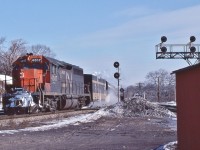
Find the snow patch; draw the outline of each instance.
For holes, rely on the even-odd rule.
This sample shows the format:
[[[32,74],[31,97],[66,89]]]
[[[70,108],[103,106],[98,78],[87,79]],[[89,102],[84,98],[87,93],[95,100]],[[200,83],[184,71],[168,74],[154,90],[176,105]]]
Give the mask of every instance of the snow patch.
[[[56,129],[64,127],[70,125],[79,125],[81,123],[85,123],[94,121],[100,118],[100,117],[108,115],[108,112],[107,112],[102,109],[92,114],[84,114],[77,116],[67,118],[57,121],[59,120],[55,120],[50,122],[46,122],[46,125],[44,125],[36,127],[28,127],[23,129],[13,130],[2,130],[1,129],[0,134],[12,134],[23,131],[28,131],[32,132],[37,131],[43,131],[52,129]]]

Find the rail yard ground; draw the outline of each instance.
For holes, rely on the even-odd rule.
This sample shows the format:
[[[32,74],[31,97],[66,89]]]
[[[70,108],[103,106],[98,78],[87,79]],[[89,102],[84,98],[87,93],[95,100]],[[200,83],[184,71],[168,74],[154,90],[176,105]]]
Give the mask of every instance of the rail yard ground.
[[[58,149],[75,150],[79,149],[84,150],[120,150],[124,149],[131,150],[153,150],[162,145],[177,140],[176,125],[176,120],[175,116],[162,108],[155,111],[149,111],[156,105],[152,105],[143,101],[137,101],[133,101],[126,104],[107,107],[99,110],[94,113],[85,114],[77,116],[73,116],[66,118],[59,118],[46,122],[48,121],[33,122],[33,124],[25,123],[18,126],[9,126],[0,131],[0,149],[8,150],[11,149]],[[147,107],[138,107],[143,105]]]

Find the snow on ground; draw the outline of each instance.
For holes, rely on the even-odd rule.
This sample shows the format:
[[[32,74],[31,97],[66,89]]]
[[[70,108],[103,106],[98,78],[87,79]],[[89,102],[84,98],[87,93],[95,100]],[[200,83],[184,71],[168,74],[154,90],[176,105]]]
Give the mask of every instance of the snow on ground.
[[[159,103],[165,105],[176,106],[176,102],[175,101],[172,101],[168,102]]]
[[[177,141],[173,141],[175,142],[171,142],[165,145],[164,144],[164,148],[163,146],[164,150],[175,150],[177,146]]]
[[[177,141],[173,141],[175,142],[171,142],[165,145],[160,146],[154,150],[177,150]]]
[[[0,134],[13,134],[17,132],[26,131],[31,131],[29,132],[38,131],[43,131],[53,129],[61,128],[70,125],[78,125],[81,123],[91,122],[96,120],[102,117],[103,116],[125,117],[133,117],[142,116],[140,117],[146,116],[165,117],[172,118],[176,119],[176,115],[168,110],[158,105],[145,100],[140,98],[133,98],[135,99],[130,99],[124,102],[120,102],[113,105],[105,106],[106,107],[100,109],[96,112],[92,114],[85,114],[77,116],[56,120],[49,122],[45,122],[45,126],[44,123],[40,126],[36,127],[28,127],[23,129],[13,130],[0,130]],[[172,127],[174,126],[173,124]]]
[[[84,114],[77,116],[67,118],[60,120],[56,120],[48,122],[45,122],[45,125],[43,125],[36,127],[30,127],[22,129],[14,130],[0,130],[0,134],[12,134],[23,131],[31,131],[29,132],[37,131],[43,131],[47,130],[61,128],[70,125],[79,125],[81,123],[91,122],[96,120],[103,116],[106,116],[108,112],[103,111],[103,109],[102,109],[92,114]]]

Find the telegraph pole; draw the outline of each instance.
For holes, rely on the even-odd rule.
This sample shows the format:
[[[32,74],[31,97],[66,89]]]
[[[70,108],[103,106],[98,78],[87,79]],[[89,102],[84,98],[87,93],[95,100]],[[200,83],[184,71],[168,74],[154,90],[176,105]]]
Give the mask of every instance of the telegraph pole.
[[[160,77],[158,77],[158,81],[157,90],[157,94],[158,102],[160,102]]]

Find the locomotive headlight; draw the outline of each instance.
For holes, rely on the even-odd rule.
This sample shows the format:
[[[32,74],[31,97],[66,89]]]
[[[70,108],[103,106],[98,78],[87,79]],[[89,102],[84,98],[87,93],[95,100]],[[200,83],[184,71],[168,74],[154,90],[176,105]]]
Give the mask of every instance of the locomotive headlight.
[[[16,100],[16,104],[15,102],[16,106],[22,106],[22,100]]]
[[[23,106],[25,101],[24,97],[21,95],[16,95],[15,100],[16,98],[15,102],[16,106]]]

